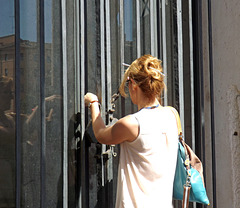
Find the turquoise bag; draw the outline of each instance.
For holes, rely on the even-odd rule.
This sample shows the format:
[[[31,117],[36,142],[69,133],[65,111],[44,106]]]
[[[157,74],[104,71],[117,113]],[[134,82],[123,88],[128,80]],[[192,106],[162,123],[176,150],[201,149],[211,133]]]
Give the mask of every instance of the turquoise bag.
[[[178,113],[175,108],[169,107],[174,114],[176,118],[178,127],[179,140],[178,145],[178,149],[177,162],[175,174],[173,192],[173,198],[177,200],[183,200],[183,204],[182,207],[188,207],[188,202],[195,202],[204,204],[209,205],[209,200],[207,196],[205,187],[204,183],[203,170],[202,164],[199,158],[195,154],[189,146],[184,142],[182,132],[180,118]]]
[[[190,148],[190,147],[185,144],[182,143],[185,141],[179,141],[178,146],[177,166],[176,167],[174,182],[173,194],[173,198],[178,200],[182,200],[183,199],[184,191],[184,185],[190,186],[190,192],[189,201],[194,202],[196,202],[204,204],[209,205],[209,200],[207,196],[206,191],[204,184],[202,173],[200,170],[200,172],[191,165],[191,162],[189,163],[190,168],[188,169],[187,170],[186,159],[186,151],[184,147],[184,145],[188,146],[186,148],[188,152]],[[195,158],[195,160],[198,164],[197,163],[198,168],[202,169],[202,165],[200,161],[201,160]],[[190,162],[192,159],[190,155]]]

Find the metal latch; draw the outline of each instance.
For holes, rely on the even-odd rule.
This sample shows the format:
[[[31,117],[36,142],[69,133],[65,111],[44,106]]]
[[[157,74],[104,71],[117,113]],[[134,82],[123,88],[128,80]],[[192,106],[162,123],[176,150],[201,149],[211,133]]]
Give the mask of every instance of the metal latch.
[[[115,145],[110,145],[110,148],[101,154],[107,159],[111,157],[111,155],[114,157],[118,156],[117,155],[117,151],[116,153],[114,147],[115,149]]]

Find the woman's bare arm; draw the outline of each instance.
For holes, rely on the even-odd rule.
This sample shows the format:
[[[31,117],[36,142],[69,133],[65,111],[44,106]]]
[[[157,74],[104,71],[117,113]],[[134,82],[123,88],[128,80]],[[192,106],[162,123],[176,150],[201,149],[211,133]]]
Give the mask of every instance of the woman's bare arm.
[[[92,120],[92,125],[95,137],[100,143],[107,144],[118,144],[124,141],[132,141],[136,139],[137,138],[139,129],[137,120],[131,116],[127,116],[119,120],[112,126],[106,127],[101,116],[99,107],[97,102],[93,102],[90,107]],[[93,94],[88,92],[85,96],[85,104],[87,104],[93,101],[93,100],[97,100],[97,97]]]

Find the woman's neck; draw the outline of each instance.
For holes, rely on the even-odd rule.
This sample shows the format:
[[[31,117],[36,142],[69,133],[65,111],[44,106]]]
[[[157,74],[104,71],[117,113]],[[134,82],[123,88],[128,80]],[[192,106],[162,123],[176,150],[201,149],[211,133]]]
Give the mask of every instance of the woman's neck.
[[[150,99],[147,97],[145,95],[142,91],[138,86],[133,87],[132,85],[131,88],[132,86],[131,91],[131,98],[134,104],[136,104],[138,106],[138,110],[143,109],[141,108],[152,107],[157,105],[161,106],[157,98],[154,98]]]
[[[151,107],[149,108],[153,107],[154,108],[160,106],[160,104],[156,98],[154,100],[144,99],[137,104],[138,106],[138,110],[140,110],[144,108]]]

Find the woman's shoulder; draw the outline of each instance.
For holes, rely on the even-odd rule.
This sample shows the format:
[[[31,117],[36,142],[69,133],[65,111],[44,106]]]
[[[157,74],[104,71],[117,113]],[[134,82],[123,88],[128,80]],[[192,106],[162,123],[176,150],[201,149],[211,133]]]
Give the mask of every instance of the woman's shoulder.
[[[113,127],[114,133],[115,134],[120,135],[125,138],[126,141],[131,141],[135,140],[135,139],[138,135],[139,128],[138,127],[138,122],[135,117],[131,114],[132,115],[128,115],[118,120]]]
[[[135,116],[135,114],[130,114],[126,116],[120,119],[119,119],[117,123],[120,125],[126,127],[124,128],[128,128],[137,127],[138,126],[138,122]]]

